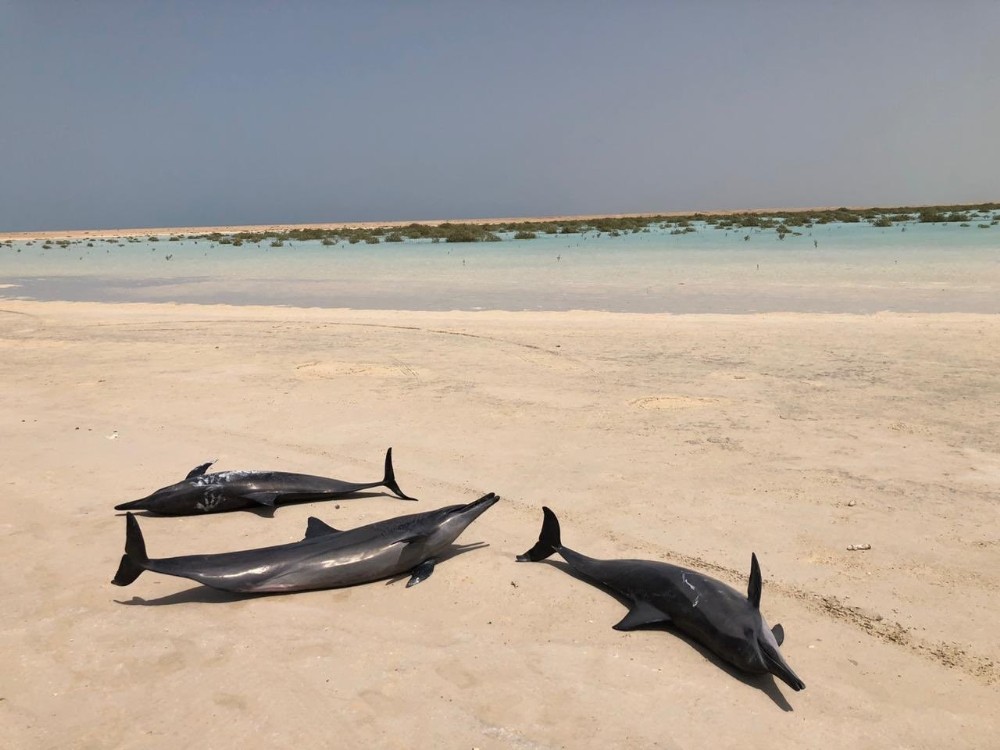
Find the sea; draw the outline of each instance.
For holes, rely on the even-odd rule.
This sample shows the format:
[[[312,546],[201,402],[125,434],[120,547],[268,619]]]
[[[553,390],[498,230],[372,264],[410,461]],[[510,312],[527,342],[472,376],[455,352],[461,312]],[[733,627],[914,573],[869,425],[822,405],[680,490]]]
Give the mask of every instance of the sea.
[[[0,298],[108,302],[154,302],[437,311],[460,310],[552,311],[585,310],[638,313],[729,314],[780,312],[871,314],[878,311],[1000,313],[1000,224],[930,224],[913,221],[881,228],[865,223],[816,224],[780,239],[774,230],[724,229],[694,221],[694,231],[680,235],[660,226],[617,236],[591,231],[579,234],[538,235],[534,240],[514,240],[509,234],[494,242],[454,243],[411,240],[399,243],[322,245],[319,241],[285,241],[284,247],[272,247],[270,240],[233,247],[206,239],[136,236],[131,239],[84,239],[62,247],[53,241],[14,241],[0,245]]]

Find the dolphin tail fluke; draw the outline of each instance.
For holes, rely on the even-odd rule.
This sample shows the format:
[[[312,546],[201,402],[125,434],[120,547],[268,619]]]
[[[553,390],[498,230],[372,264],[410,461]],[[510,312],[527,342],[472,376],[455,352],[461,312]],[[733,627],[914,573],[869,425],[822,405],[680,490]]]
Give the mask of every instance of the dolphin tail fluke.
[[[385,475],[382,484],[401,499],[415,501],[418,499],[406,495],[399,487],[396,481],[392,464],[392,448],[390,447],[387,451],[385,459]]]
[[[125,586],[131,584],[147,567],[149,562],[141,530],[133,514],[128,513],[126,517],[126,534],[125,553],[122,557],[117,573],[112,581],[114,585]]]
[[[547,507],[543,507],[543,523],[538,542],[524,554],[517,556],[516,560],[521,562],[528,561],[537,562],[545,559],[556,552],[561,548],[561,534],[558,520],[553,511]]]

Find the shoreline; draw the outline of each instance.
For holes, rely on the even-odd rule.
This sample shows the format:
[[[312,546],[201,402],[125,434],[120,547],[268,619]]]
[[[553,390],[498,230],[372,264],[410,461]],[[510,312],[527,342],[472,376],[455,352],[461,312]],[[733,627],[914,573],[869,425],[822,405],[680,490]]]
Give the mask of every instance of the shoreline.
[[[625,319],[634,318],[635,322],[689,318],[695,320],[714,318],[725,320],[744,318],[774,317],[832,319],[870,319],[880,317],[893,317],[918,319],[926,317],[966,319],[973,318],[996,319],[1000,313],[972,311],[943,311],[880,310],[869,312],[827,312],[787,310],[732,312],[692,312],[603,310],[582,308],[560,309],[514,309],[493,308],[471,309],[432,309],[341,307],[323,307],[312,305],[271,305],[256,303],[177,301],[109,301],[54,299],[0,298],[0,314],[35,314],[35,312],[5,309],[11,307],[29,307],[76,308],[94,314],[113,313],[115,308],[142,314],[185,312],[201,315],[219,314],[224,317],[238,317],[254,314],[267,317],[284,314],[295,319],[350,315],[374,317],[387,316],[424,316],[438,318],[475,318],[517,316],[530,318],[562,317],[597,318],[608,317]]]
[[[299,230],[328,230],[396,228],[412,225],[425,226],[436,226],[447,223],[483,226],[493,224],[520,224],[524,223],[667,217],[672,218],[697,216],[720,217],[744,215],[799,214],[845,209],[852,212],[876,210],[890,212],[908,209],[942,208],[961,210],[984,205],[996,205],[987,201],[974,204],[921,204],[909,206],[845,206],[756,208],[723,210],[645,212],[572,215],[568,214],[528,217],[402,220],[355,222],[321,222],[286,224],[274,223],[243,225],[226,224],[203,226],[147,227],[59,230],[30,230],[15,232],[0,231],[0,241],[28,241],[70,239],[121,238],[142,235],[187,235],[215,233],[227,234],[263,232],[287,232]]]

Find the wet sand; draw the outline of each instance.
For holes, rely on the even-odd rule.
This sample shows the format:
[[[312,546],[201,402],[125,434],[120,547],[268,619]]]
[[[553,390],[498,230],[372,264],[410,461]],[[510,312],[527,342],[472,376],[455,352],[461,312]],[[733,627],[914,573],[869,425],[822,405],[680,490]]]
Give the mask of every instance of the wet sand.
[[[1000,656],[994,625],[1000,613],[1000,318],[991,315],[885,314],[638,315],[601,313],[409,312],[6,301],[0,305],[0,438],[6,463],[0,625],[0,735],[7,747],[177,748],[348,746],[482,748],[641,747],[986,747],[996,741]],[[408,590],[405,581],[283,596],[240,598],[148,572],[126,589],[110,585],[124,542],[124,521],[111,507],[182,478],[194,465],[217,458],[217,469],[273,468],[364,481],[380,477],[383,451],[392,445],[399,485],[422,501],[415,505],[383,496],[281,507],[269,518],[245,511],[203,518],[140,518],[151,556],[225,551],[297,540],[311,514],[341,528],[498,492],[504,499],[467,530],[458,542],[487,544],[442,562],[429,580]],[[668,631],[612,631],[626,610],[614,598],[550,565],[513,562],[537,538],[543,503],[561,515],[564,543],[593,557],[661,559],[701,569],[743,589],[753,550],[764,568],[763,613],[787,632],[783,654],[809,687],[798,694],[771,679],[737,675],[700,648]]]

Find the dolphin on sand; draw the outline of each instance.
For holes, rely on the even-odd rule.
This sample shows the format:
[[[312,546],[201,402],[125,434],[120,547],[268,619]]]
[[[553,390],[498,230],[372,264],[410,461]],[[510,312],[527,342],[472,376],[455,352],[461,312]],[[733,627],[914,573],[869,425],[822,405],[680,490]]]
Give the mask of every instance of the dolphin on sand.
[[[558,552],[576,574],[609,590],[630,604],[630,611],[614,628],[625,632],[652,624],[670,624],[707,647],[719,657],[742,670],[752,673],[771,673],[798,692],[806,686],[787,665],[778,648],[785,637],[781,625],[769,628],[759,609],[762,587],[762,578],[756,555],[752,555],[748,592],[747,597],[722,582],[695,571],[665,563],[639,560],[598,560],[585,556],[561,545],[559,520],[549,508],[543,507],[544,518],[539,540],[529,551],[517,557],[518,562],[541,561]]]
[[[127,514],[125,551],[112,584],[128,586],[145,570],[187,578],[219,590],[243,593],[282,593],[349,586],[395,576],[405,572],[412,573],[407,587],[423,581],[433,573],[436,560],[473,521],[500,499],[496,494],[490,493],[473,502],[381,521],[345,531],[335,529],[315,518],[309,519],[305,538],[300,541],[269,547],[232,552],[153,559],[148,557],[140,528],[134,514]]]
[[[143,510],[162,515],[194,515],[235,510],[252,507],[274,507],[277,503],[340,499],[366,489],[385,487],[401,499],[416,500],[403,493],[396,482],[392,464],[392,448],[386,451],[384,476],[379,482],[355,483],[318,476],[272,471],[232,471],[206,474],[211,462],[196,467],[180,482],[157,490],[148,496],[137,500],[116,505],[115,510],[124,511]]]

